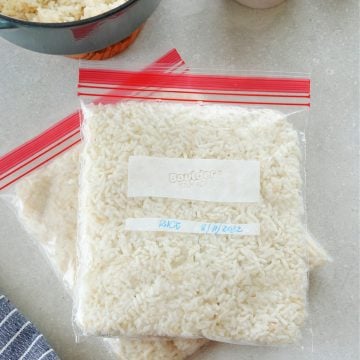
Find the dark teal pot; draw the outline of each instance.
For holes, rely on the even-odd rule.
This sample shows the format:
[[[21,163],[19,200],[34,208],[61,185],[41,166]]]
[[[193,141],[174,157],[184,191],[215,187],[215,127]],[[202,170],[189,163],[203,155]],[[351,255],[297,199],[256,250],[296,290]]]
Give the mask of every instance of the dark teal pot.
[[[128,2],[110,11],[94,17],[78,21],[63,23],[39,23],[19,20],[0,15],[0,36],[13,43],[24,48],[38,52],[50,54],[67,55],[79,54],[91,52],[103,49],[124,39],[143,24],[159,4],[160,0],[129,0]]]

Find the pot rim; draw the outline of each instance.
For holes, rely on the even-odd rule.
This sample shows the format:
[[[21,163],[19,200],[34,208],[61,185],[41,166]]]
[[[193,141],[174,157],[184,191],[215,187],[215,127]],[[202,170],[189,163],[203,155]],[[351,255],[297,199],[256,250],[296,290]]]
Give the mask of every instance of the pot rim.
[[[46,23],[29,21],[18,19],[4,15],[0,13],[0,21],[2,19],[13,24],[30,27],[43,28],[68,28],[80,26],[96,22],[99,20],[106,18],[118,12],[126,9],[139,0],[128,0],[123,4],[116,7],[104,13],[88,18],[69,22],[57,23]]]

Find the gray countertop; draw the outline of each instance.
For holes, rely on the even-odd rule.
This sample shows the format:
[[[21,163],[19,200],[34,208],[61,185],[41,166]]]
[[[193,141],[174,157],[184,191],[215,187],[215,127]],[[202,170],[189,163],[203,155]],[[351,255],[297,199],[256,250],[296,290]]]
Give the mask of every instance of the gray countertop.
[[[305,340],[313,351],[306,346],[304,351],[298,348],[263,348],[218,344],[210,347],[193,358],[197,360],[259,360],[309,360],[359,360],[359,321],[358,182],[358,103],[359,7],[358,0],[289,0],[279,7],[263,11],[242,7],[232,0],[164,0],[148,22],[136,43],[125,53],[115,59],[119,61],[150,61],[175,46],[191,67],[217,67],[229,69],[253,70],[300,71],[311,72],[313,80],[311,118],[309,123],[307,175],[307,207],[309,229],[334,258],[334,262],[310,275],[310,312],[313,340],[308,335]],[[90,360],[111,359],[98,340],[88,340],[75,345],[71,324],[71,301],[40,252],[19,224],[15,216],[4,204],[0,202],[0,291],[7,295],[41,330],[63,360]],[[0,39],[0,155],[36,134],[77,107],[76,86],[78,62],[62,57],[37,54],[16,47]]]

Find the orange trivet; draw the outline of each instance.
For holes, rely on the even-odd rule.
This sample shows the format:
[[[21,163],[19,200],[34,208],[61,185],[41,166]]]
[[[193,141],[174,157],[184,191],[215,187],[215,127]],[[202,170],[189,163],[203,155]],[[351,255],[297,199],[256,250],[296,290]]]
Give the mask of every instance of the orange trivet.
[[[88,53],[67,56],[74,59],[99,60],[104,60],[112,57],[122,52],[128,48],[136,39],[143,27],[143,25],[130,34],[131,35],[117,43],[109,46],[104,49]]]

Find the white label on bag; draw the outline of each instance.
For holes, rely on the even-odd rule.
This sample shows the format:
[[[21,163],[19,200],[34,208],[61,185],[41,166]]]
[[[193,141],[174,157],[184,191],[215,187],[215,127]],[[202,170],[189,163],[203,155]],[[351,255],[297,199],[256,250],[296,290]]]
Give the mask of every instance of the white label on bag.
[[[250,224],[237,224],[215,223],[200,222],[166,218],[130,218],[126,220],[125,226],[125,230],[134,231],[147,231],[152,232],[156,231],[165,232],[190,233],[203,234],[228,235],[236,235],[240,236],[255,235],[259,235],[260,231],[260,227],[258,223]]]
[[[216,202],[258,202],[260,195],[260,166],[258,161],[250,160],[227,160],[205,159],[164,158],[141,156],[130,156],[128,166],[128,197],[159,197]]]

